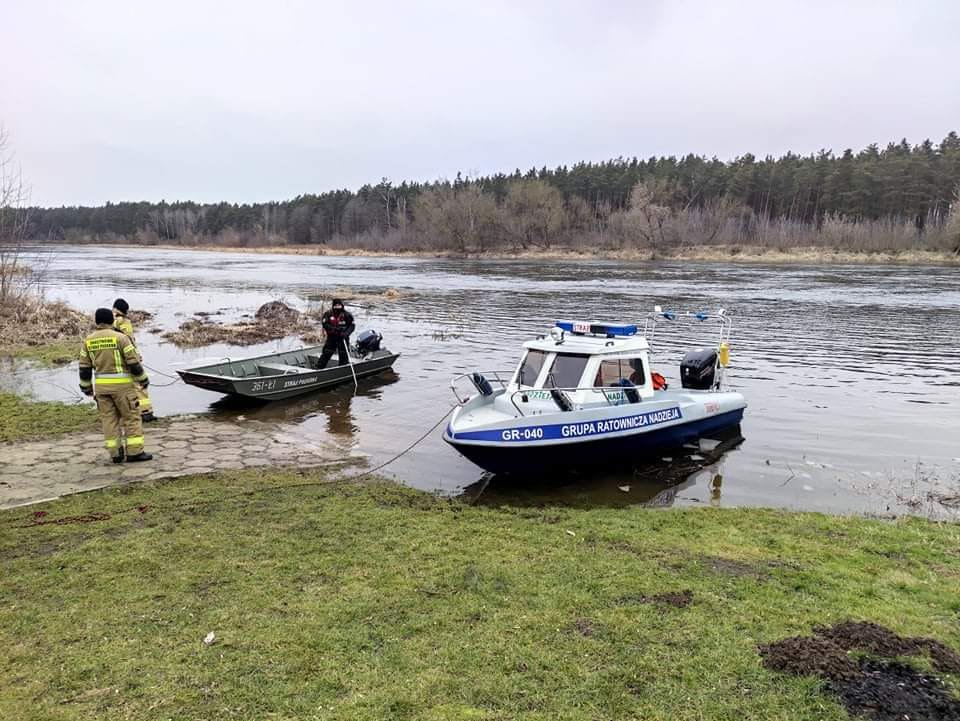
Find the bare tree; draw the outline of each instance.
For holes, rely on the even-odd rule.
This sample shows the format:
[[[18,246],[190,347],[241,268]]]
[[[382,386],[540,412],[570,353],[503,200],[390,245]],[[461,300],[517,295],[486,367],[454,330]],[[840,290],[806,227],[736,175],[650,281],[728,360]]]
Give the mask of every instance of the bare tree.
[[[515,243],[524,249],[531,245],[549,248],[557,232],[562,228],[565,219],[562,195],[557,189],[541,180],[524,180],[510,185],[505,203],[508,212],[511,234]]]
[[[38,279],[30,269],[22,263],[28,216],[26,208],[29,196],[29,191],[23,180],[20,168],[15,163],[9,145],[9,136],[5,129],[0,126],[0,306],[15,304],[34,289]]]
[[[670,214],[669,208],[656,202],[654,190],[645,183],[638,183],[632,190],[630,200],[630,208],[627,214],[627,218],[630,228],[643,239],[654,255],[658,248],[666,244],[666,231],[665,226]]]
[[[449,238],[460,252],[465,253],[475,249],[480,252],[485,251],[489,242],[496,234],[497,207],[493,197],[484,193],[478,184],[466,183],[453,187],[448,184],[440,184],[420,194],[416,200],[415,209],[417,227],[434,242]]]

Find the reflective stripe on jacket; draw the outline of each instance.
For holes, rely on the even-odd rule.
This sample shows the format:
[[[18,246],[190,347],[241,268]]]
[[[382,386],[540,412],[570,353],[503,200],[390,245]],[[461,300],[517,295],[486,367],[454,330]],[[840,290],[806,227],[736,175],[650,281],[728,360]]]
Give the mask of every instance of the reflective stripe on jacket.
[[[123,333],[111,327],[103,325],[84,339],[79,355],[80,381],[82,386],[89,388],[91,371],[94,376],[93,380],[97,386],[112,386],[145,381],[146,375],[141,364],[139,353],[129,337]]]

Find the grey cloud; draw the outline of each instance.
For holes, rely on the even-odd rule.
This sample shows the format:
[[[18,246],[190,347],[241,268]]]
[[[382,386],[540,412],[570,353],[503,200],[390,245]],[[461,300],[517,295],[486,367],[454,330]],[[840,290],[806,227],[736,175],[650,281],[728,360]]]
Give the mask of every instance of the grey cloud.
[[[898,139],[940,138],[959,124],[960,92],[954,77],[960,54],[951,34],[960,24],[960,5],[953,2],[618,2],[356,3],[261,2],[67,3],[0,1],[0,123],[6,124],[38,204],[89,203],[128,199],[262,200],[361,184],[381,178],[427,180],[464,171],[489,172],[627,155],[696,153],[730,158],[750,151],[758,155],[855,147]]]

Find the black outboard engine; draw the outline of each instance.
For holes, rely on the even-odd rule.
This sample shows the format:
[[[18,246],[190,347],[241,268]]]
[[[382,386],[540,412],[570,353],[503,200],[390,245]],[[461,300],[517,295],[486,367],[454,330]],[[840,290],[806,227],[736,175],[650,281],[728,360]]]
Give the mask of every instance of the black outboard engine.
[[[380,344],[382,339],[382,335],[372,330],[365,330],[358,335],[356,343],[356,349],[361,356],[380,350]]]
[[[714,385],[718,355],[715,349],[701,349],[686,353],[681,363],[681,378],[682,388],[691,389],[710,390]]]

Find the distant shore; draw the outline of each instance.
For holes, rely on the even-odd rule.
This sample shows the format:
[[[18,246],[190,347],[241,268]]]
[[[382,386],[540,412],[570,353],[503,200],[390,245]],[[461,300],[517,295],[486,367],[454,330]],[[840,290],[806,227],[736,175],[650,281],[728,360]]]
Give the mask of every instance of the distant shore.
[[[960,265],[960,254],[943,251],[911,251],[855,252],[815,247],[804,247],[786,250],[757,247],[707,246],[673,249],[655,253],[647,249],[591,250],[557,246],[549,249],[503,250],[464,253],[440,250],[395,250],[383,251],[358,248],[344,248],[321,245],[300,245],[241,247],[196,245],[160,245],[147,246],[156,249],[203,251],[233,253],[344,257],[395,257],[500,260],[528,260],[532,259],[555,260],[575,259],[586,260],[621,260],[634,262],[653,261],[675,261],[778,264],[865,264],[922,265]]]

